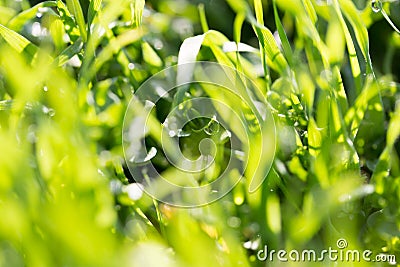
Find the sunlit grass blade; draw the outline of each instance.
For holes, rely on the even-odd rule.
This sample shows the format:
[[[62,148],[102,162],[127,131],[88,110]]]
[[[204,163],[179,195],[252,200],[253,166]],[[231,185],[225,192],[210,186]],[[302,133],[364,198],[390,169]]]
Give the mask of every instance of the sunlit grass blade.
[[[80,38],[77,41],[70,46],[69,46],[56,57],[54,62],[59,66],[61,66],[68,62],[72,57],[77,55],[81,50],[83,46],[83,43]]]
[[[102,4],[102,0],[94,0],[90,1],[87,18],[88,30],[90,34],[90,28],[94,19],[99,11],[100,11]]]
[[[273,5],[275,22],[280,39],[281,40],[284,54],[290,66],[294,65],[293,64],[293,55],[291,47],[287,36],[284,28],[283,27],[281,20],[280,20],[276,5],[276,0],[273,0]]]
[[[68,35],[70,40],[72,43],[76,41],[80,36],[80,31],[73,17],[67,7],[61,0],[57,0],[57,9],[61,19],[64,25],[65,30]]]
[[[25,52],[30,58],[32,60],[36,54],[38,50],[38,48],[28,40],[24,37],[16,32],[0,24],[0,34],[3,39],[14,49],[19,53],[21,53]]]
[[[26,24],[28,20],[35,18],[38,13],[39,12],[43,13],[43,8],[48,8],[50,9],[45,9],[47,13],[48,12],[52,12],[54,13],[51,8],[58,6],[56,1],[46,1],[38,4],[34,6],[29,9],[25,10],[14,17],[8,22],[7,27],[13,30],[18,31]]]
[[[137,28],[142,22],[142,20],[143,12],[145,4],[145,0],[133,0],[133,4],[131,4],[131,8],[132,16],[131,20],[133,25],[135,25]]]
[[[115,54],[121,53],[122,48],[139,40],[140,40],[143,35],[143,31],[137,29],[127,31],[120,35],[110,40],[110,43],[100,52],[92,66],[88,70],[84,77],[86,81],[90,81],[94,76],[103,64],[108,60]]]
[[[202,27],[203,33],[207,32],[209,29],[205,13],[205,9],[204,4],[200,4],[198,7],[199,12],[200,22]]]
[[[83,13],[79,0],[66,0],[67,6],[70,11],[75,18],[82,38],[83,42],[86,42],[87,40],[87,35],[86,24],[84,18]]]
[[[333,4],[337,17],[338,17],[342,27],[345,36],[349,57],[349,59],[351,67],[355,85],[355,88],[357,95],[361,92],[362,86],[361,73],[361,69],[359,64],[357,55],[354,43],[349,30],[345,21],[342,14],[338,0],[333,0]]]
[[[389,17],[384,9],[381,9],[381,12],[382,14],[385,19],[394,30],[399,34],[400,34],[400,31],[392,21]]]
[[[262,63],[263,64],[264,74],[266,81],[267,86],[269,87],[271,83],[270,71],[268,66],[267,63],[267,57],[265,49],[265,44],[262,37],[263,35],[262,30],[255,28],[255,31],[258,37],[260,47],[260,51]],[[263,26],[264,26],[263,12],[262,3],[260,0],[254,0],[254,5],[256,16],[256,20],[254,21]],[[247,15],[247,16],[251,15],[249,11],[248,10]]]
[[[394,112],[392,117],[389,122],[388,129],[386,135],[387,141],[386,146],[380,156],[375,169],[372,176],[371,181],[377,184],[376,189],[377,193],[382,194],[385,189],[384,186],[384,180],[389,176],[392,165],[392,155],[396,141],[397,141],[400,135],[400,105],[397,104]]]

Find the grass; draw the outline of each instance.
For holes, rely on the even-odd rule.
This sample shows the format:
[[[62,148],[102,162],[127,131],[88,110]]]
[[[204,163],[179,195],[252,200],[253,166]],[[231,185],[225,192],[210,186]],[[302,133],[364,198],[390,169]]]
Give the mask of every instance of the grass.
[[[266,266],[279,266],[279,261],[263,262],[257,259],[257,252],[267,244],[269,249],[337,249],[337,239],[345,238],[350,248],[394,255],[400,260],[400,224],[398,208],[400,204],[399,138],[400,133],[399,78],[396,64],[400,45],[397,14],[399,1],[382,1],[378,7],[366,1],[335,0],[325,1],[302,0],[288,1],[235,0],[219,1],[150,1],[134,0],[51,1],[39,2],[0,0],[0,266]],[[134,180],[124,159],[123,128],[124,116],[134,93],[151,77],[168,67],[193,61],[216,62],[245,74],[257,88],[243,101],[210,85],[184,86],[158,103],[156,114],[152,115],[154,125],[160,124],[174,108],[201,96],[211,98],[219,114],[233,135],[220,146],[213,169],[190,181],[194,186],[205,185],[220,175],[227,165],[225,150],[236,139],[249,142],[246,166],[232,170],[229,177],[234,180],[242,170],[245,174],[229,194],[211,204],[195,208],[179,208],[162,203],[135,189]],[[185,155],[198,156],[198,151],[190,149],[215,125],[209,120],[198,120],[182,128],[187,135],[181,143]],[[157,170],[173,179],[183,174],[167,162],[164,153],[158,153],[151,159]],[[275,141],[269,134],[264,141],[258,134],[269,129],[259,110],[269,110],[275,122]],[[147,146],[162,152],[157,127],[151,128],[145,139]],[[229,113],[217,108],[217,102],[232,107],[244,117],[244,129]],[[267,140],[276,143],[275,158],[271,158],[271,151],[261,145]],[[353,266],[385,266],[385,264],[361,261]],[[166,72],[159,83],[175,79],[174,73]],[[184,106],[186,115],[201,111],[195,107]],[[194,73],[195,77],[213,79],[212,73]],[[236,85],[247,84],[240,74]],[[332,266],[328,260],[315,266]],[[251,178],[261,185],[256,191]],[[345,262],[337,262],[341,266],[350,266]],[[387,47],[383,56],[380,47]],[[299,266],[311,264],[295,262]]]

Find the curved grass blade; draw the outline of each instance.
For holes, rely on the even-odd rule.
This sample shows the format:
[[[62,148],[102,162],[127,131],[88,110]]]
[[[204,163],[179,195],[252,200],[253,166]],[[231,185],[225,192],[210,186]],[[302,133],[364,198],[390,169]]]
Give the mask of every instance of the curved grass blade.
[[[381,9],[381,12],[383,16],[385,19],[394,30],[399,34],[400,34],[400,31],[395,25],[384,10],[385,9]]]
[[[74,56],[78,54],[81,50],[83,46],[83,43],[81,39],[78,39],[76,42],[69,46],[63,51],[62,51],[60,55],[59,54],[55,60],[54,59],[54,64],[59,65],[57,66],[62,66],[66,63]]]
[[[34,18],[38,13],[38,12],[42,12],[43,7],[44,8],[50,8],[58,6],[56,1],[46,1],[38,4],[20,13],[16,16],[14,17],[8,22],[7,27],[15,31],[19,31],[25,25],[27,21]],[[53,11],[50,9],[45,10],[48,12]]]
[[[80,32],[76,23],[74,19],[68,9],[65,5],[61,0],[57,0],[57,9],[61,19],[64,25],[65,30],[69,37],[72,43],[76,41],[80,36]]]

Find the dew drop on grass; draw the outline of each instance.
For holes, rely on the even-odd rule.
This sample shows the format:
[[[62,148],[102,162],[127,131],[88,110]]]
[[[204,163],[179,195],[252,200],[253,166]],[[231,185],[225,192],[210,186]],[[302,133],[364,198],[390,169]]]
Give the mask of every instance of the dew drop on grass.
[[[322,6],[327,6],[332,4],[332,0],[317,0],[316,3],[317,5]]]
[[[135,69],[135,64],[133,63],[129,63],[128,66],[129,69],[131,70]]]
[[[373,11],[373,12],[377,13],[381,11],[382,9],[382,2],[379,0],[372,0],[371,3],[371,7]]]

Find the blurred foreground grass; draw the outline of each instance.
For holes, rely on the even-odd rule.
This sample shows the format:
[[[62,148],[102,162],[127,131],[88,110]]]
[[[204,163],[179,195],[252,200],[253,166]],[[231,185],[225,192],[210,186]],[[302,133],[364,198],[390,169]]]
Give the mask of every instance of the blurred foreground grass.
[[[324,249],[334,247],[338,238],[345,238],[352,249],[369,249],[376,253],[394,254],[400,260],[400,170],[398,137],[400,133],[399,76],[398,64],[400,37],[383,18],[382,11],[373,10],[367,1],[334,0],[250,1],[241,0],[215,1],[156,0],[146,2],[139,0],[46,1],[34,5],[26,1],[0,0],[0,266],[264,266],[255,256],[266,245],[272,249]],[[232,192],[218,202],[200,208],[182,209],[158,203],[136,189],[124,163],[121,139],[123,117],[132,94],[144,81],[159,71],[179,61],[197,60],[217,62],[236,68],[256,82],[271,107],[277,128],[277,152],[272,169],[261,188],[253,194],[247,192],[249,180],[242,179]],[[385,1],[381,7],[399,25],[400,1]],[[182,100],[178,93],[159,107],[159,119],[169,112],[172,102]],[[319,262],[316,266],[373,266],[373,263]],[[160,171],[172,168],[161,158],[156,158]],[[197,97],[198,89],[192,88],[183,97]],[[278,266],[280,262],[268,262],[268,266]],[[312,263],[296,263],[307,267]]]

